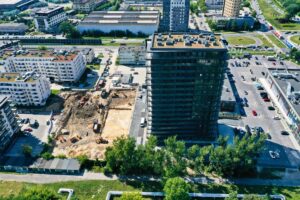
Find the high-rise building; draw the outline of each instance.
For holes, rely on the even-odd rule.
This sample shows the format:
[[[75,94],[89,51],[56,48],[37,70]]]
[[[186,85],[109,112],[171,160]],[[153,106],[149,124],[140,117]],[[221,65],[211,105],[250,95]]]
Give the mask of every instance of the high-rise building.
[[[14,113],[11,108],[10,99],[9,101],[9,96],[1,95],[0,96],[0,152],[2,152],[9,144],[14,135],[18,132],[20,128],[18,124]]]
[[[223,10],[223,16],[228,17],[238,17],[239,15],[239,13],[241,5],[241,0],[225,0]]]
[[[160,31],[163,32],[185,32],[188,30],[189,18],[190,0],[163,0],[163,16],[162,20],[160,24]]]
[[[158,33],[153,35],[152,40],[147,42],[147,53],[146,58],[147,74],[146,79],[148,95],[147,102],[148,111],[147,118],[147,132],[163,139],[169,136],[176,135],[181,139],[190,140],[215,139],[217,132],[217,123],[220,106],[220,100],[224,78],[225,69],[227,65],[227,50],[221,41],[219,36],[196,34],[191,35],[175,33],[171,35]]]

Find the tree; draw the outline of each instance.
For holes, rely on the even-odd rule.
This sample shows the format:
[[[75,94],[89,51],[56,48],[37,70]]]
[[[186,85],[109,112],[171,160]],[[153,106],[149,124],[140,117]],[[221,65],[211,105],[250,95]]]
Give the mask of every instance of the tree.
[[[228,197],[225,198],[225,200],[238,200],[237,194],[238,195],[237,191],[233,191],[231,192],[230,192]]]
[[[260,196],[252,194],[248,194],[250,195],[245,195],[243,199],[244,200],[267,200],[270,198],[267,196]]]
[[[173,200],[177,199],[184,200],[188,200],[190,199],[188,191],[189,191],[189,186],[183,179],[179,177],[175,177],[175,178],[168,179],[164,187],[165,196],[165,200]]]
[[[47,50],[47,47],[45,46],[38,46],[38,50],[45,51],[43,50]]]
[[[123,193],[120,199],[121,200],[143,200],[143,198],[141,194],[137,192],[127,192]]]
[[[62,22],[59,26],[59,31],[63,33],[68,38],[73,38],[73,39],[77,38],[81,38],[81,36],[77,29],[70,23],[68,22]]]
[[[30,200],[57,200],[61,199],[57,194],[55,191],[48,189],[44,187],[39,187],[39,186],[37,187],[31,187],[25,191],[22,195],[23,199]]]
[[[293,17],[299,12],[300,12],[300,4],[293,3],[288,5],[287,6],[286,8],[285,19],[289,20]]]
[[[54,157],[51,153],[47,152],[45,152],[41,154],[41,157],[44,159],[49,160],[54,158]]]
[[[26,144],[22,146],[22,150],[23,154],[27,157],[31,157],[32,151],[32,147],[29,145]]]

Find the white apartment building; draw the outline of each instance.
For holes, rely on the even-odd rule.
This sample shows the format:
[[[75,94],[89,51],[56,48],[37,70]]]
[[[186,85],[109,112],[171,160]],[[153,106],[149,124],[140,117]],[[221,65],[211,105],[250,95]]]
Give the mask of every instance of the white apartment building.
[[[66,20],[67,20],[66,12],[65,12],[63,7],[57,7],[53,8],[43,8],[37,12],[36,13],[34,19],[35,26],[39,31],[46,32],[55,32],[58,28],[60,23]]]
[[[146,60],[145,59],[146,54],[146,50],[145,46],[120,46],[118,52],[118,54],[119,64],[126,65],[144,65]]]
[[[0,73],[0,95],[5,95],[10,96],[12,102],[17,105],[26,106],[42,106],[46,104],[46,101],[50,95],[51,92],[50,87],[50,83],[49,79],[44,76],[37,74],[34,72],[28,72],[24,74],[18,73]]]
[[[73,8],[74,10],[83,12],[88,13],[94,10],[95,6],[96,6],[95,1],[96,0],[74,0],[73,3]]]
[[[78,81],[84,72],[86,68],[86,61],[82,53],[78,50],[69,50],[71,51],[63,50],[29,50],[25,50],[11,51],[4,51],[4,68],[6,72],[18,72],[23,73],[33,71],[50,79],[51,82],[74,82]]]
[[[15,117],[15,115],[12,110],[10,104],[9,96],[4,95],[0,95],[0,152],[2,152],[9,144],[16,132],[17,133],[18,132],[20,128]]]

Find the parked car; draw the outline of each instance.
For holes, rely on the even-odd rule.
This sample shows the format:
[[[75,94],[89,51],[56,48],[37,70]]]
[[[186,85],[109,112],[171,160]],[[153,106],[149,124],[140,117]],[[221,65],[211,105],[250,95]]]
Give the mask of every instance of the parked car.
[[[266,102],[270,102],[270,99],[267,97],[262,99],[264,100],[262,101]]]
[[[281,131],[281,135],[289,135],[289,132],[285,131]]]
[[[265,76],[265,72],[261,72],[263,76]]]
[[[278,116],[274,116],[273,119],[275,120],[279,120],[282,119]]]
[[[34,131],[30,128],[27,128],[23,130],[27,132],[31,132]]]
[[[252,112],[253,116],[257,116],[257,112],[254,110],[252,110]]]
[[[272,106],[268,106],[268,110],[271,110],[272,111],[276,109]]]

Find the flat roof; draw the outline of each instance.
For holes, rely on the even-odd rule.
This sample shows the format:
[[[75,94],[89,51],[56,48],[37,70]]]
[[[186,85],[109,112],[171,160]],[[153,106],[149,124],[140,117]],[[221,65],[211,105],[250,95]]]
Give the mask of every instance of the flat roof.
[[[287,97],[288,87],[289,83],[291,86],[291,90],[295,92],[298,91],[300,92],[300,69],[281,69],[269,68],[268,70],[272,75],[273,79],[277,84],[280,88],[284,94],[284,96],[288,99]],[[290,103],[299,116],[300,116],[300,104],[298,103],[294,103],[290,100],[288,100]]]
[[[157,11],[95,11],[90,14],[81,22],[80,23],[81,25],[94,23],[95,24],[158,24],[159,20],[159,12]]]
[[[4,83],[13,82],[18,82],[16,81],[25,82],[33,82],[37,80],[40,76],[41,75],[38,75],[33,72],[28,72],[24,74],[18,73],[0,73],[0,82]]]
[[[220,35],[215,35],[212,33],[198,34],[190,33],[192,34],[178,33],[157,33],[153,35],[152,42],[152,49],[177,49],[175,48],[182,49],[225,49],[224,45],[223,44],[220,39]]]
[[[47,7],[43,8],[36,12],[36,14],[48,14],[60,9],[64,8],[60,6],[57,7],[51,8]]]
[[[229,81],[227,74],[225,76],[223,88],[221,97],[221,101],[235,101],[235,99],[232,88]]]
[[[0,0],[0,5],[13,5],[23,1],[24,0]]]

